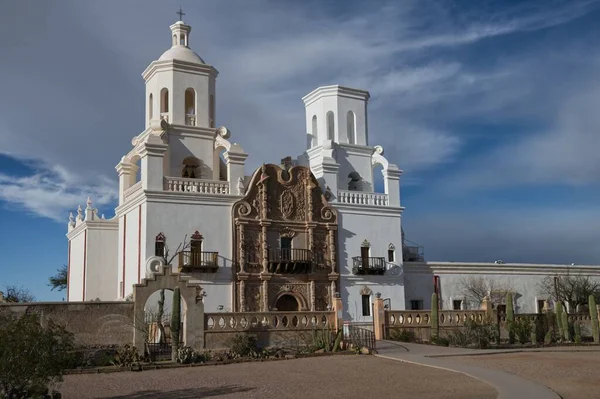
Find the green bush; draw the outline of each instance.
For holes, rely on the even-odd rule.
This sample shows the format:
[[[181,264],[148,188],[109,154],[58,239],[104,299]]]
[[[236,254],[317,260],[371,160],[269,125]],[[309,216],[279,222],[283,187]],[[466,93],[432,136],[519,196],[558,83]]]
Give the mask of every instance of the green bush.
[[[497,329],[495,324],[488,321],[480,322],[482,323],[472,320],[467,320],[463,327],[454,330],[447,335],[448,340],[450,345],[459,347],[484,349],[489,347],[492,341],[496,339],[497,333]]]
[[[195,363],[199,360],[199,354],[192,348],[188,346],[186,346],[178,349],[177,360],[178,363],[186,364]]]
[[[528,342],[531,338],[532,328],[533,328],[531,323],[528,319],[524,318],[518,318],[510,323],[508,326],[509,330],[509,334],[511,334],[518,339],[519,343],[524,344]]]
[[[322,350],[326,352],[331,352],[335,344],[336,334],[334,331],[329,328],[324,328],[320,330],[316,329],[313,330],[312,342],[310,348],[312,352]]]
[[[440,335],[432,335],[430,341],[431,344],[439,346],[449,346],[450,342],[449,339]]]
[[[37,314],[27,314],[20,317],[15,317],[11,315],[0,315],[0,397],[11,398],[28,398],[43,397],[57,384],[62,381],[64,371],[73,360],[74,348],[73,334],[69,332],[63,327],[49,320],[46,326],[41,325]]]
[[[415,342],[417,341],[415,332],[411,329],[390,329],[389,334],[389,338],[392,340],[404,342]]]
[[[237,357],[256,357],[256,355],[260,350],[258,346],[258,339],[256,335],[248,333],[243,333],[237,334],[231,339],[231,352]]]

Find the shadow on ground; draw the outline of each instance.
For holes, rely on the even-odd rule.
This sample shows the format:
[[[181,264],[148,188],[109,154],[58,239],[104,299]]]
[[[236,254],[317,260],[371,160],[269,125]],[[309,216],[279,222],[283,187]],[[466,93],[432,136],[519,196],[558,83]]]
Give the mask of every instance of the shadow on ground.
[[[148,390],[136,392],[126,395],[105,397],[102,399],[159,399],[157,398],[166,399],[186,399],[210,397],[250,391],[256,389],[251,387],[231,386],[224,386],[217,388],[196,388],[168,391]]]

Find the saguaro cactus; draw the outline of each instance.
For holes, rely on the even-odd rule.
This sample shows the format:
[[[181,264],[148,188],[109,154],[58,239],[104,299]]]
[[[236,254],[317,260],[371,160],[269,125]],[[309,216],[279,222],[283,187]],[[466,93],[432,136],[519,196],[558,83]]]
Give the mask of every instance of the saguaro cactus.
[[[592,332],[593,338],[595,343],[600,343],[600,338],[598,314],[595,298],[593,295],[590,295],[588,301],[589,310],[591,318]]]
[[[439,326],[438,303],[438,295],[435,293],[433,293],[431,299],[431,329],[432,327],[431,335],[437,337],[439,336]]]
[[[179,347],[180,324],[181,322],[181,306],[180,291],[179,287],[175,287],[173,294],[172,308],[171,325],[171,330],[172,352],[172,361],[176,361]]]
[[[555,310],[556,318],[555,316],[557,326],[559,331],[559,337],[562,339],[564,336],[563,322],[562,313],[563,315],[562,303],[558,301],[555,304]]]
[[[506,323],[508,327],[509,331],[509,343],[514,345],[515,340],[514,327],[513,325],[514,321],[514,315],[513,298],[512,293],[508,292],[506,299]]]
[[[566,311],[563,311],[561,317],[562,315],[562,324],[563,328],[564,338],[566,341],[570,341],[570,332],[568,320],[568,315]]]

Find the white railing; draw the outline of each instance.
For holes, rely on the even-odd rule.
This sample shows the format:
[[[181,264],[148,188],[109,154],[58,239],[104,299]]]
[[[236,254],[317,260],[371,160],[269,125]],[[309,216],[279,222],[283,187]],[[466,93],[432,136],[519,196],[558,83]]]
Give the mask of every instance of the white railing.
[[[225,181],[203,180],[190,178],[168,177],[164,177],[164,191],[192,193],[205,194],[229,194],[229,182]]]
[[[128,201],[129,199],[134,197],[142,191],[142,183],[143,182],[139,181],[129,188],[125,190],[123,196],[124,202]]]
[[[186,122],[185,124],[189,126],[196,126],[196,115],[194,114],[186,114]]]
[[[366,192],[338,190],[338,195],[337,202],[345,204],[369,205],[378,206],[389,206],[388,194]]]

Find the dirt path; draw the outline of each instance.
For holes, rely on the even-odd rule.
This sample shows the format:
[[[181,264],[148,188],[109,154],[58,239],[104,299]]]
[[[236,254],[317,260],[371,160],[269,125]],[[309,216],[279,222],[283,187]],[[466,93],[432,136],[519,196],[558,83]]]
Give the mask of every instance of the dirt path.
[[[315,398],[320,397],[345,399],[378,397],[383,398],[401,397],[429,399],[493,399],[497,397],[495,389],[477,380],[456,373],[367,356],[334,356],[267,362],[260,362],[225,365],[102,374],[68,375],[60,390],[65,398],[155,398],[174,399],[199,398],[216,396],[234,398]]]
[[[566,399],[595,399],[600,397],[600,389],[598,385],[598,370],[600,370],[600,352],[529,352],[461,357],[452,357],[452,361],[477,365],[487,368],[500,370],[546,385]]]

